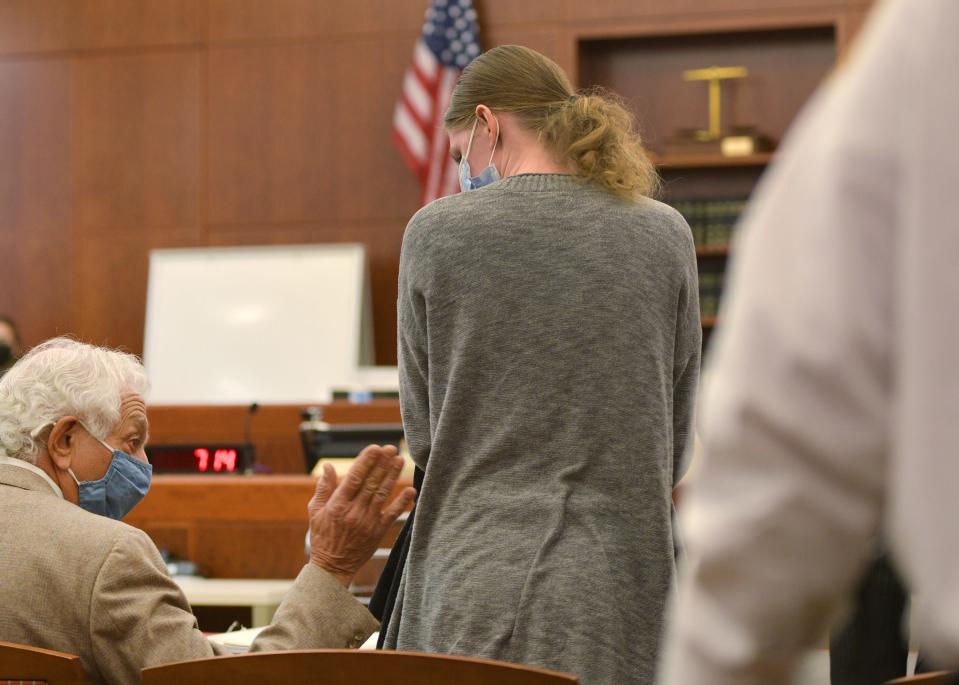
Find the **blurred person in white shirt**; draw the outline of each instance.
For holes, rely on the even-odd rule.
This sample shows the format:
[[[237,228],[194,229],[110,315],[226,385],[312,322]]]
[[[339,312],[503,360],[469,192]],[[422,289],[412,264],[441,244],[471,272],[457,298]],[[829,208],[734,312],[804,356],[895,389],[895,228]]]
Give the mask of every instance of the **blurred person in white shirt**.
[[[959,214],[956,197],[959,187],[959,0],[900,0],[880,4],[853,55],[816,97],[789,138],[744,221],[701,409],[701,468],[682,499],[689,556],[669,630],[660,682],[670,685],[770,684],[788,682],[801,654],[822,636],[840,600],[860,577],[876,539],[884,536],[916,597],[913,606],[921,642],[934,662],[951,669],[959,666],[959,389],[959,276]]]

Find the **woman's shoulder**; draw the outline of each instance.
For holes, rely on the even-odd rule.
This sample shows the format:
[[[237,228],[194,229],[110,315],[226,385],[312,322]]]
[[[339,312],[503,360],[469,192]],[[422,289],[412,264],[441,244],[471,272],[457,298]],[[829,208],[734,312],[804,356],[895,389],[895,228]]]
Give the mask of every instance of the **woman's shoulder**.
[[[643,232],[647,237],[651,235],[658,237],[657,242],[684,255],[694,249],[691,229],[682,215],[675,209],[669,205],[646,196],[630,203],[627,212],[629,223]]]
[[[464,205],[469,203],[468,193],[459,193],[434,200],[420,209],[410,218],[406,228],[406,239],[425,238],[440,228],[460,224],[469,213]]]
[[[633,205],[636,211],[640,213],[649,220],[662,224],[666,228],[673,230],[683,230],[688,231],[688,225],[682,215],[673,207],[665,203],[655,199],[646,197],[641,197]]]
[[[404,232],[403,243],[404,250],[417,252],[432,251],[453,245],[457,245],[469,237],[477,235],[477,226],[491,220],[490,196],[494,194],[484,188],[477,191],[463,192],[443,197],[433,201],[418,210],[410,219]]]

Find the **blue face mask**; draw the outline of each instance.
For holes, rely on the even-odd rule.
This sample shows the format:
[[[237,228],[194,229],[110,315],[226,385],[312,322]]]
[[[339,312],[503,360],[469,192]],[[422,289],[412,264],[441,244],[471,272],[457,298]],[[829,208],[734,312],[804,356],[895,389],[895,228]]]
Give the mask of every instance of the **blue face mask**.
[[[500,180],[500,174],[495,166],[492,162],[498,140],[499,129],[497,127],[497,132],[490,158],[488,166],[476,177],[471,176],[471,171],[468,159],[476,129],[479,119],[476,119],[471,133],[466,152],[461,158],[459,164],[459,179],[461,190],[464,191],[474,190]]]
[[[136,506],[148,492],[152,477],[152,466],[120,450],[111,448],[107,443],[98,439],[101,444],[112,453],[112,460],[106,473],[101,479],[94,481],[79,481],[71,469],[67,470],[77,484],[79,492],[79,506],[92,513],[120,520]]]

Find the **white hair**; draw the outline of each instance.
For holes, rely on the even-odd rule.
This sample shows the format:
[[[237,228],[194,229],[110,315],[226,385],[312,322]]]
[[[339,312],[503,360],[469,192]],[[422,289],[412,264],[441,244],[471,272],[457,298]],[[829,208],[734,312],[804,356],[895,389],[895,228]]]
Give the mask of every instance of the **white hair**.
[[[34,348],[20,359],[0,380],[0,453],[35,464],[43,442],[44,429],[66,416],[75,416],[82,420],[96,439],[105,439],[120,421],[121,398],[130,392],[145,396],[149,388],[147,375],[139,359],[132,354],[82,343],[68,338],[59,337],[49,340]]]

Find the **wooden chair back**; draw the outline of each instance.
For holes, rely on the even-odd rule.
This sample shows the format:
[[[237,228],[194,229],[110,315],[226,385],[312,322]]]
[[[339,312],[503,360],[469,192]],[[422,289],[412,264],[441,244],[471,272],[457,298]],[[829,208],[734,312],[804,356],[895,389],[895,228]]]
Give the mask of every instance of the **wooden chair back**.
[[[408,652],[353,650],[306,650],[256,653],[181,662],[143,669],[143,685],[201,685],[279,685],[302,683],[322,683],[326,685],[431,685],[435,684],[476,685],[571,685],[578,682],[574,676],[541,669],[482,659]]]
[[[942,672],[934,672],[896,679],[888,682],[887,685],[955,685],[958,681],[956,673]]]
[[[19,644],[0,642],[0,685],[8,682],[17,683],[43,683],[47,685],[85,685],[86,681],[79,657],[75,655]]]

